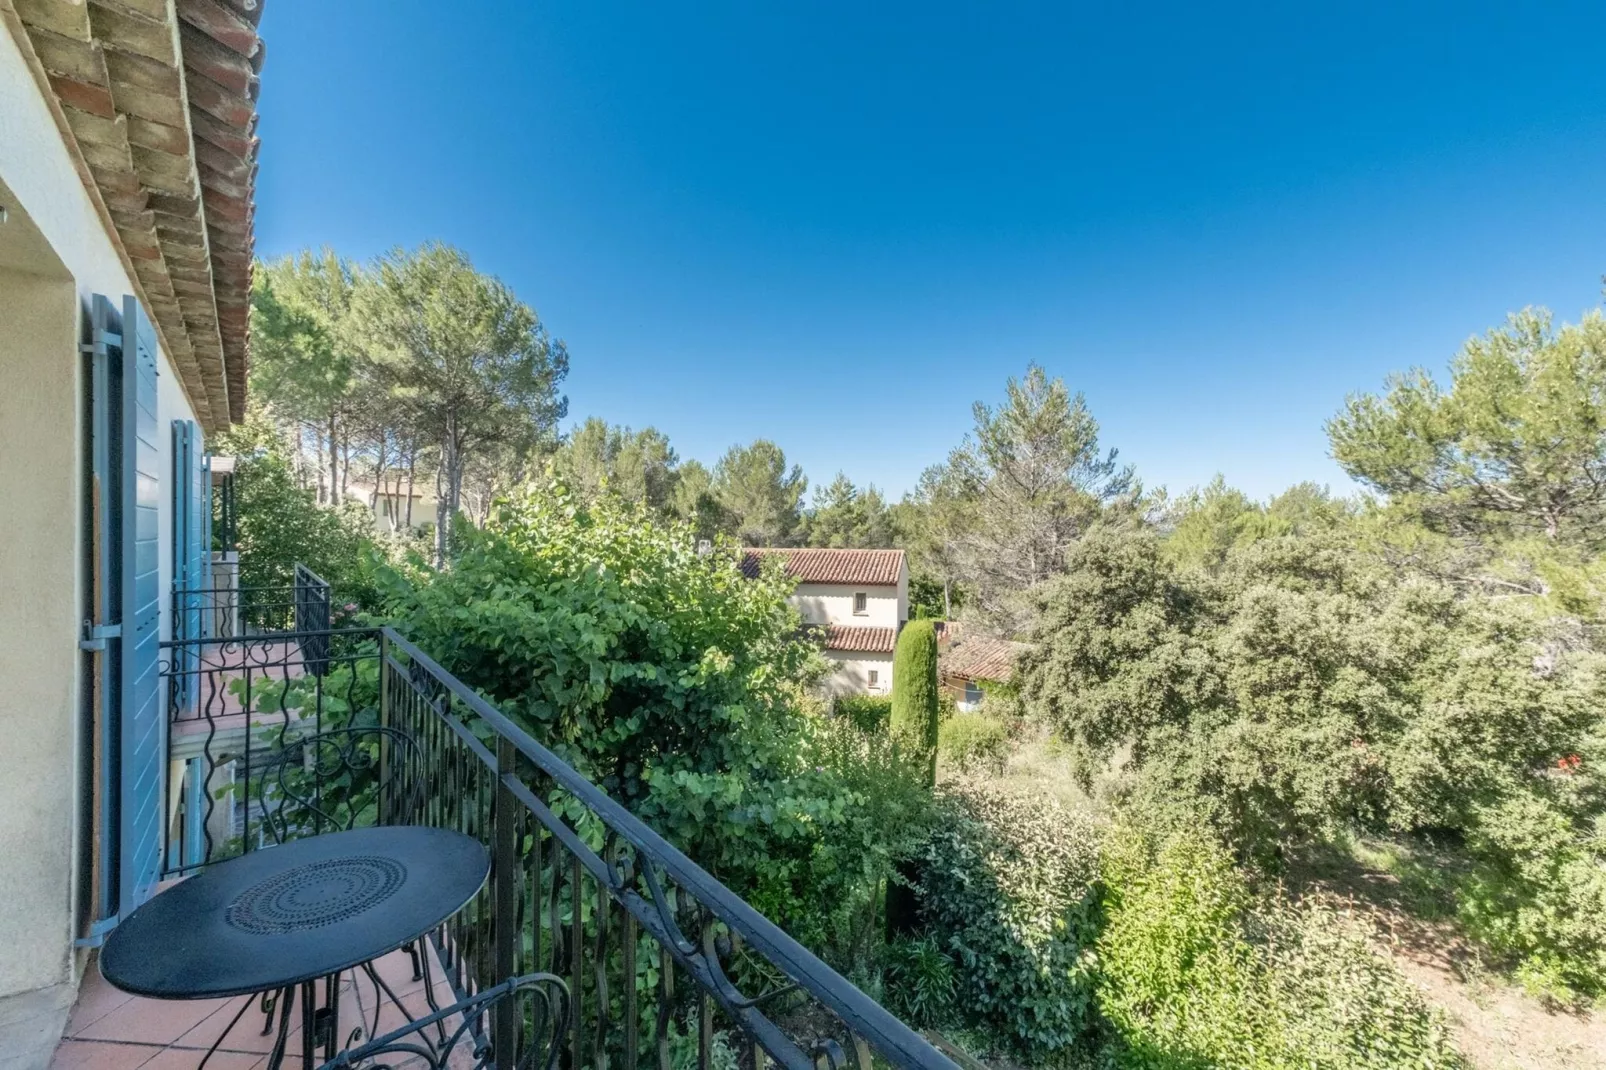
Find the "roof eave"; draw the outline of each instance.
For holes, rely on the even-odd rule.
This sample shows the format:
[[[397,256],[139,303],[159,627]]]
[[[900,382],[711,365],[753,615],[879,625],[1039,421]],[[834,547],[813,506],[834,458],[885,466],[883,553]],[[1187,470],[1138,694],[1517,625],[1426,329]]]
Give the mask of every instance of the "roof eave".
[[[255,103],[263,51],[255,30],[260,0],[94,0],[72,5],[54,0],[0,0],[0,12],[29,57],[88,192],[204,428],[216,431],[245,416],[257,140]]]

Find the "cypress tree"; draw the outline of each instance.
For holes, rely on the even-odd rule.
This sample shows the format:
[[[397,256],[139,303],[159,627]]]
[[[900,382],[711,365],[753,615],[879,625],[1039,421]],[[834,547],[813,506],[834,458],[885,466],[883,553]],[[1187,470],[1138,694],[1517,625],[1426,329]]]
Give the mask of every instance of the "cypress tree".
[[[905,625],[895,645],[890,730],[900,744],[919,748],[928,760],[926,776],[928,786],[935,787],[937,746],[939,725],[938,648],[933,622],[929,620],[912,620]],[[912,885],[919,880],[919,872],[910,859],[898,864],[901,880],[888,883],[885,905],[887,937],[891,939],[914,932],[917,926],[918,904]]]
[[[925,749],[930,755],[929,784],[935,785],[936,757],[939,721],[938,666],[938,646],[933,623],[929,620],[912,620],[905,625],[898,638],[894,653],[891,723],[892,733],[899,741]]]

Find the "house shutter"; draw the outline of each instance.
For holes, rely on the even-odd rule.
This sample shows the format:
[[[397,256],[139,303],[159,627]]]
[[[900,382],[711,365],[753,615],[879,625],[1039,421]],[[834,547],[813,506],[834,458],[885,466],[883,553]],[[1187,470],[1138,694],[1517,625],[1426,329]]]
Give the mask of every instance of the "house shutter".
[[[123,298],[121,359],[123,364],[122,543],[120,730],[122,744],[118,867],[121,914],[153,895],[160,873],[166,726],[160,699],[159,676],[160,609],[158,523],[160,472],[158,443],[156,349],[153,331],[134,296]]]
[[[173,639],[196,639],[204,636],[206,590],[210,585],[207,558],[207,495],[201,431],[192,420],[172,421],[172,489]],[[195,672],[199,663],[199,647],[174,647],[172,693],[176,709],[187,709],[195,698]]]
[[[157,442],[156,349],[152,332],[134,297],[125,297],[120,306],[97,294],[92,303],[89,380],[91,395],[89,430],[92,605],[82,647],[95,653],[93,697],[96,726],[95,845],[95,923],[83,944],[97,944],[107,929],[153,893],[160,872],[165,724],[159,693],[159,562],[157,512],[160,477]]]

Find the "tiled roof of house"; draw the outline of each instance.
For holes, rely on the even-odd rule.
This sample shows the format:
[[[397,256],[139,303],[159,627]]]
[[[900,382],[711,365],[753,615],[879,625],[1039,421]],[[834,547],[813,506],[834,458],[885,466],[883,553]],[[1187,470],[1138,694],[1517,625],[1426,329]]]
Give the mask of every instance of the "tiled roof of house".
[[[825,650],[830,651],[891,654],[894,650],[897,634],[896,628],[887,628],[833,625],[826,625],[824,629]]]
[[[740,566],[743,574],[751,578],[759,574],[762,562],[767,557],[782,558],[787,574],[800,582],[874,585],[897,585],[903,568],[905,555],[904,550],[888,549],[836,549],[805,548],[801,549],[750,549],[745,551]]]
[[[84,185],[120,246],[129,274],[204,428],[215,431],[244,418],[253,248],[254,184],[257,169],[256,102],[263,49],[256,31],[261,0],[88,0],[14,0],[15,17],[1,4],[0,14],[31,58],[43,92],[55,104],[64,139],[75,150]]]
[[[968,679],[1006,681],[1013,677],[1015,658],[1023,651],[1031,648],[1031,644],[972,634],[967,631],[958,634],[939,656],[939,672],[944,676]]]

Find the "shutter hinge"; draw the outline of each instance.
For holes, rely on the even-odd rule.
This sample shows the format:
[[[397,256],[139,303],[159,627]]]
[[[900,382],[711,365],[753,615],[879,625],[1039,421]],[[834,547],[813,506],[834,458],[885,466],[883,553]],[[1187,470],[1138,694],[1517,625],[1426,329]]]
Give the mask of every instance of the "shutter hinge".
[[[87,935],[74,940],[74,946],[80,948],[94,948],[102,945],[108,933],[119,924],[120,915],[115,914],[110,917],[98,920],[92,924]]]
[[[120,638],[122,633],[120,624],[100,625],[94,625],[85,620],[83,627],[83,637],[78,644],[82,651],[103,651],[106,647],[106,639]]]

